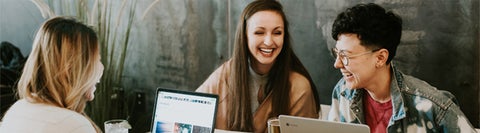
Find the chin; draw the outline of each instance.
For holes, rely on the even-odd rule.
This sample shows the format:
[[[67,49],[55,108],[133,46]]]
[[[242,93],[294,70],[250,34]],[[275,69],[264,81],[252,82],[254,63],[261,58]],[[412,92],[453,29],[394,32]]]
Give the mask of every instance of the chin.
[[[276,61],[274,60],[279,56],[276,54],[268,57],[263,56],[259,56],[256,58],[259,63],[264,64],[272,64]]]
[[[274,56],[267,58],[263,58],[261,62],[265,64],[273,64],[275,61],[277,57],[278,56]]]
[[[260,64],[267,65],[273,65],[275,63],[272,61],[264,61],[259,63],[262,63]]]

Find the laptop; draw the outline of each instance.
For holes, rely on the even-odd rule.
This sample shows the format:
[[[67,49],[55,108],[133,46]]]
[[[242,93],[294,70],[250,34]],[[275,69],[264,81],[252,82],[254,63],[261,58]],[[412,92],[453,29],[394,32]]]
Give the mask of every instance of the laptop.
[[[300,117],[284,115],[280,115],[279,117],[280,125],[280,129],[281,133],[314,133],[318,132],[333,133],[370,133],[370,128],[366,125],[360,124],[346,123],[336,122],[318,119]]]
[[[215,121],[218,102],[218,96],[214,94],[203,93],[186,91],[162,88],[161,87],[156,89],[156,98],[153,113],[153,119],[151,127],[151,133],[161,133],[165,132],[176,133],[213,133],[214,131]]]

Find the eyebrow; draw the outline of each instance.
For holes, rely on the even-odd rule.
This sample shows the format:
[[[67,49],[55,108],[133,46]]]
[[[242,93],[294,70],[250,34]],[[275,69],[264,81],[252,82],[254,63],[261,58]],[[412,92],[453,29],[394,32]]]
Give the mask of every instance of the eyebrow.
[[[273,28],[274,30],[277,29],[284,29],[284,27],[282,26],[278,26]],[[254,27],[255,29],[259,28],[260,29],[267,29],[263,26],[258,26],[260,27]]]
[[[274,28],[274,30],[277,29],[284,29],[284,27],[282,26],[278,26]]]

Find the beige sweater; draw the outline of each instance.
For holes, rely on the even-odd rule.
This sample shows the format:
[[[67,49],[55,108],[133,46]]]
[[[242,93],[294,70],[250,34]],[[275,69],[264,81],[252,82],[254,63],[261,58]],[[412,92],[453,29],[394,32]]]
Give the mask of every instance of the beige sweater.
[[[0,133],[96,133],[95,129],[88,119],[82,115],[76,112],[67,109],[45,104],[30,103],[24,99],[21,99],[16,102],[6,113],[2,121],[0,128]]]
[[[308,80],[304,76],[300,74],[295,72],[291,72],[290,77],[291,86],[290,93],[290,115],[297,116],[314,118],[318,118],[318,114],[315,106],[315,100],[311,90],[310,84]],[[215,128],[220,129],[227,130],[227,103],[227,86],[226,81],[228,81],[231,61],[228,61],[221,66],[211,74],[208,78],[196,91],[201,92],[211,93],[219,95],[219,104],[217,112],[216,124]],[[267,132],[266,128],[267,124],[268,116],[272,111],[271,105],[272,99],[270,94],[268,94],[264,101],[260,104],[255,112],[254,111],[253,118],[254,132],[258,133]]]

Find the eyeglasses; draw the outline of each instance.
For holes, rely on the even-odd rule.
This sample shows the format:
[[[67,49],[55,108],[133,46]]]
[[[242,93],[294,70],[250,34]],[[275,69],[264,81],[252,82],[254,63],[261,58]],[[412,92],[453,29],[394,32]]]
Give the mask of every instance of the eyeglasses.
[[[337,59],[337,55],[339,57],[344,66],[347,66],[349,62],[349,59],[372,53],[377,51],[381,49],[377,49],[361,53],[354,55],[352,55],[348,56],[348,55],[343,52],[345,51],[338,51],[338,49],[333,47],[331,51],[334,58]]]

